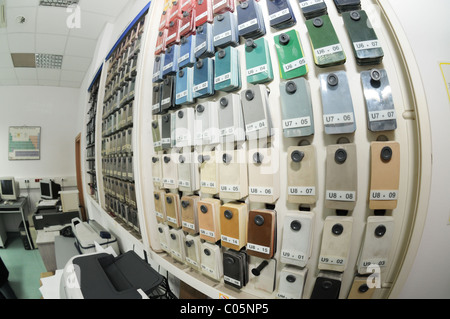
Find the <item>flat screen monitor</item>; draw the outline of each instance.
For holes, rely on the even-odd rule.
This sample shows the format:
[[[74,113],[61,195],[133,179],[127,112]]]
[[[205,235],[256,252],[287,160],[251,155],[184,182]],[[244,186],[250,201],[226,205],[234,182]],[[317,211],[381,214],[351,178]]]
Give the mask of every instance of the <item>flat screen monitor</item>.
[[[51,180],[41,180],[40,182],[41,198],[44,199],[50,199],[48,200],[54,199],[58,199],[59,197],[59,192],[61,189],[60,185]]]
[[[5,200],[9,200],[13,201],[17,200],[20,195],[20,191],[18,183],[15,181],[14,177],[5,177],[0,179],[0,194],[2,199]]]

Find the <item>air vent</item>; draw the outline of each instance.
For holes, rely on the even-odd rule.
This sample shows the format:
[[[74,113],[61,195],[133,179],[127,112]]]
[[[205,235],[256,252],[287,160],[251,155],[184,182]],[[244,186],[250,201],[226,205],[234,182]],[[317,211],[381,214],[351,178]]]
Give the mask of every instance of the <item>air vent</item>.
[[[63,7],[67,7],[73,5],[77,5],[79,2],[79,0],[40,0],[40,6],[44,6]]]

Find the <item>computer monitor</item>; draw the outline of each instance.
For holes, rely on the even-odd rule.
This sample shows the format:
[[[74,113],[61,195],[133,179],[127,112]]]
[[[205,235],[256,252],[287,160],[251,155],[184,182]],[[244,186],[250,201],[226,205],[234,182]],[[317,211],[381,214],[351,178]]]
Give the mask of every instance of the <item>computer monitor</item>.
[[[0,178],[0,191],[1,199],[8,201],[16,201],[20,196],[20,190],[19,183],[15,181],[14,177],[2,177],[4,178]]]
[[[50,200],[53,199],[58,199],[59,197],[59,191],[61,191],[61,186],[53,181],[54,180],[45,180],[45,179],[40,181],[41,198]]]

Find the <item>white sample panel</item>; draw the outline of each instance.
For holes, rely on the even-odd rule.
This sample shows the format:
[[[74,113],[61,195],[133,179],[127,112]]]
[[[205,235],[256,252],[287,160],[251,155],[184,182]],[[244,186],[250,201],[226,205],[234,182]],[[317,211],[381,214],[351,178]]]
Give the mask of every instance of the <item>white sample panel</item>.
[[[387,266],[389,261],[388,259],[392,244],[392,240],[394,232],[394,218],[391,216],[369,216],[367,222],[365,236],[361,252],[358,259],[358,274],[373,273],[366,268],[375,265],[380,267],[382,269]]]
[[[353,219],[352,217],[336,216],[328,216],[325,220],[323,230],[323,234],[318,267],[321,270],[328,270],[342,272],[344,271],[347,265],[351,242]]]
[[[311,255],[312,244],[314,229],[315,214],[312,212],[301,212],[297,213],[289,213],[285,215],[283,225],[283,235],[281,245],[281,262],[283,263],[290,264],[301,267],[305,267]]]
[[[301,299],[303,294],[304,283],[306,279],[307,268],[301,269],[294,267],[290,266],[286,266],[281,270],[280,274],[278,290],[277,294],[277,298],[284,299]]]

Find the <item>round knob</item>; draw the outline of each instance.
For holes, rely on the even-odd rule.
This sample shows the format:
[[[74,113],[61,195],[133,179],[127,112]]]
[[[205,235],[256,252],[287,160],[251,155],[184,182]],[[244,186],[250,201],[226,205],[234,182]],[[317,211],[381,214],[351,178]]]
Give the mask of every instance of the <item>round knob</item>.
[[[228,164],[231,162],[232,158],[232,156],[230,155],[225,153],[224,155],[223,153],[222,159],[223,163]]]
[[[246,47],[249,48],[256,48],[257,46],[257,45],[253,39],[250,38],[246,40],[245,43]]]
[[[292,275],[288,275],[286,278],[286,280],[290,283],[294,283],[296,281],[296,277]]]
[[[376,237],[380,237],[384,236],[384,235],[386,232],[386,227],[383,225],[378,226],[375,230],[375,232],[374,232]]]
[[[183,200],[181,203],[181,204],[183,208],[187,208],[189,205],[190,204],[189,201]]]
[[[283,33],[279,35],[279,43],[282,45],[287,45],[289,43],[290,39],[289,35],[285,33]]]
[[[291,229],[295,231],[299,231],[301,229],[301,225],[300,221],[296,220],[292,221],[290,225]]]
[[[381,156],[382,161],[390,161],[392,157],[392,150],[389,146],[385,146],[381,151],[380,158]]]
[[[359,13],[359,12],[356,11],[352,11],[350,14],[351,19],[355,21],[359,21],[361,17]]]
[[[226,56],[226,51],[222,49],[219,51],[218,52],[218,56],[221,60],[222,59]]]
[[[261,164],[263,160],[264,156],[261,153],[257,152],[253,154],[253,159],[254,163],[259,164]]]
[[[335,153],[335,161],[339,164],[341,164],[345,162],[347,158],[347,153],[345,149],[338,149]]]
[[[253,90],[246,90],[245,95],[246,99],[249,101],[253,100],[254,96],[254,94]]]
[[[292,81],[288,81],[286,84],[286,92],[289,94],[294,94],[297,90],[297,85]]]
[[[210,250],[208,249],[204,249],[204,253],[206,256],[210,256],[211,254]]]
[[[220,100],[220,106],[225,107],[228,105],[228,99],[226,97],[222,97]]]
[[[314,26],[319,28],[320,27],[324,26],[323,25],[323,20],[319,17],[315,18],[314,17],[313,24]]]
[[[256,215],[258,216],[255,216],[254,221],[256,225],[261,226],[264,224],[264,217],[260,215]]]
[[[332,232],[334,235],[338,235],[342,234],[342,233],[344,229],[344,227],[340,224],[334,224],[332,228]]]
[[[186,241],[185,243],[187,247],[191,247],[194,243],[194,241],[192,240],[188,240],[190,241]]]
[[[233,213],[229,210],[225,210],[224,213],[225,218],[229,219],[229,220],[233,217]]]
[[[171,197],[166,197],[166,200],[168,204],[172,204],[173,201]]]
[[[205,205],[201,205],[200,207],[200,211],[205,214],[206,213],[208,212],[208,209]]]
[[[291,157],[292,161],[297,162],[297,163],[301,161],[304,157],[305,153],[297,150],[296,150],[291,153]]]
[[[197,104],[196,111],[201,113],[204,112],[205,108],[202,104],[199,104],[198,106]]]
[[[380,81],[381,77],[381,72],[377,69],[373,69],[370,71],[370,75],[372,80],[377,82]]]
[[[327,77],[327,81],[328,85],[332,86],[336,86],[339,82],[339,79],[337,75],[333,73],[330,73]]]

